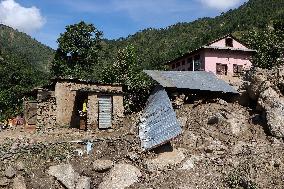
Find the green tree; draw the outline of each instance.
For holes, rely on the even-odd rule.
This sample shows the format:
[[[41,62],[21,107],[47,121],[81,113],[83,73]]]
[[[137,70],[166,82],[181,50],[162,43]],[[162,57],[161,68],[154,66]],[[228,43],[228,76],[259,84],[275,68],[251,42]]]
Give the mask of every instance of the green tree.
[[[59,77],[59,76],[64,77],[69,76],[67,77],[84,78],[89,78],[94,76],[94,70],[95,66],[98,62],[99,53],[101,50],[101,42],[102,32],[98,31],[93,24],[87,24],[82,21],[77,24],[67,26],[65,33],[61,34],[57,41],[58,43],[58,47],[52,66],[51,70],[53,75]]]
[[[129,45],[123,49],[118,51],[118,54],[115,62],[111,65],[105,67],[102,73],[101,78],[102,82],[111,83],[118,83],[123,84],[124,98],[124,102],[126,113],[130,113],[139,111],[144,108],[145,103],[149,96],[152,85],[151,80],[142,72],[142,68],[138,61],[134,47],[131,45]]]
[[[34,87],[43,84],[43,82],[47,76],[45,73],[38,70],[31,64],[25,60],[12,55],[0,53],[0,78],[2,78],[0,85],[0,120],[7,118],[7,117],[15,115],[21,111],[23,94],[30,91]]]
[[[245,35],[244,39],[245,38],[249,46],[254,49],[257,50],[257,54],[253,57],[253,64],[258,67],[270,69],[274,66],[276,66],[283,63],[284,43],[284,23],[282,20],[278,20],[273,22],[272,27],[271,26],[264,30],[254,30]]]

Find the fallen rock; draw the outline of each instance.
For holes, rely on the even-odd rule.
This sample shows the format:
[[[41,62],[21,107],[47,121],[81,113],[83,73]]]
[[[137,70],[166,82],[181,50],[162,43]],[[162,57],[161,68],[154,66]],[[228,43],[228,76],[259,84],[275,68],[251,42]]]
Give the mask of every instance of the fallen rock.
[[[217,124],[221,122],[223,120],[225,120],[224,116],[220,113],[216,113],[216,114],[208,118],[208,122],[207,123],[211,125],[212,124]]]
[[[221,143],[221,141],[214,141],[208,146],[204,148],[206,149],[204,149],[206,153],[222,154],[223,154],[229,149],[226,146]]]
[[[48,172],[49,175],[53,176],[63,184],[66,188],[70,189],[74,189],[75,187],[76,182],[79,178],[79,174],[74,170],[71,164],[60,164],[58,165],[49,167]]]
[[[130,186],[136,182],[138,181],[139,177],[143,176],[142,175],[139,169],[129,164],[116,164],[111,170],[108,176],[104,178],[102,183],[99,185],[99,189],[123,189]]]
[[[20,162],[17,162],[15,166],[18,171],[23,171],[25,168],[25,166],[23,162],[22,161],[18,161]]]
[[[13,181],[12,188],[15,189],[26,189],[26,185],[24,177],[20,175],[19,175],[13,179]]]
[[[148,160],[146,162],[147,169],[150,171],[164,170],[168,168],[170,166],[174,166],[181,163],[185,158],[185,154],[183,153],[187,150],[180,148],[178,149],[173,149],[173,151],[169,152],[164,152],[158,155],[158,157],[154,159]]]
[[[187,170],[192,170],[195,166],[195,164],[196,162],[201,160],[202,158],[203,160],[203,156],[193,156],[195,155],[192,156],[188,159],[182,164],[181,168],[178,169],[181,170],[185,170],[189,171]]]
[[[100,172],[106,171],[112,168],[114,164],[113,161],[109,160],[95,160],[93,163],[94,170]]]
[[[15,169],[11,166],[9,166],[5,171],[5,176],[8,178],[13,178],[16,174],[16,173]]]
[[[9,185],[10,180],[5,177],[4,177],[0,179],[0,187],[4,187]]]
[[[77,189],[90,189],[91,185],[91,178],[83,176],[81,177],[80,178],[77,183],[76,188]]]
[[[270,132],[273,136],[283,138],[284,136],[284,124],[283,126],[284,120],[284,99],[279,96],[277,92],[273,89],[271,88],[266,89],[268,90],[263,91],[260,95],[258,102],[259,106],[264,109],[266,115],[267,125]]]

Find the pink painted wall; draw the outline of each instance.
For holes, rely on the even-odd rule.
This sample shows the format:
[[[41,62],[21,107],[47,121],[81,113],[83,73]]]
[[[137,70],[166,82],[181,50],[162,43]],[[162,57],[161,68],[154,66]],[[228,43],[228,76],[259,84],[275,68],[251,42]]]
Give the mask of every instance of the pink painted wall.
[[[233,75],[233,64],[242,65],[244,70],[247,70],[251,68],[252,64],[250,60],[250,54],[245,52],[236,52],[238,51],[231,52],[227,51],[229,52],[222,51],[210,50],[206,49],[204,53],[205,59],[205,71],[210,71],[216,74],[216,63],[226,64],[228,68],[227,73],[228,71],[228,75]]]
[[[226,47],[225,43],[226,45],[225,40],[227,38],[223,38],[225,39],[222,39],[211,44],[208,46],[217,47]],[[248,49],[248,48],[243,45],[235,40],[233,38],[233,48]]]

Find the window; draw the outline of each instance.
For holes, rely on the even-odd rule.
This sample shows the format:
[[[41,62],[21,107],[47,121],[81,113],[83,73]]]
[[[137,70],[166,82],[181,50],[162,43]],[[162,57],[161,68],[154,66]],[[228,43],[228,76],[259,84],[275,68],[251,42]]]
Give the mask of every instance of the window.
[[[231,38],[226,38],[225,41],[225,46],[228,47],[233,47],[233,39]]]
[[[234,75],[240,75],[243,71],[243,65],[241,65],[233,64],[233,71]]]
[[[227,65],[225,64],[216,63],[216,74],[219,75],[227,75]]]

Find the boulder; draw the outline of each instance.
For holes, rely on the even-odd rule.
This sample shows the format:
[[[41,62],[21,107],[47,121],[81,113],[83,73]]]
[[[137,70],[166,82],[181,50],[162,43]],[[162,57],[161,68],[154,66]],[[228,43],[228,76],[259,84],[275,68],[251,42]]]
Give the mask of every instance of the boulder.
[[[79,174],[74,170],[71,164],[60,164],[58,165],[49,167],[48,172],[48,174],[54,177],[58,180],[68,189],[75,189],[75,185],[79,178]]]
[[[265,112],[267,123],[268,128],[271,134],[276,137],[280,137],[283,138],[284,136],[284,124],[283,126],[284,120],[284,99],[280,97],[278,93],[273,89],[271,88],[266,89],[268,90],[263,91],[260,95],[258,100],[258,104]]]
[[[81,176],[76,185],[76,189],[90,189],[91,185],[91,179],[89,177]]]
[[[20,175],[19,175],[13,179],[13,181],[12,188],[15,189],[25,189],[27,188],[26,185],[24,177]]]
[[[9,166],[9,167],[5,169],[5,176],[8,178],[13,178],[16,174],[16,173],[15,169],[11,166]]]
[[[186,150],[181,148],[177,149],[173,149],[173,151],[167,152],[163,152],[159,154],[157,158],[148,160],[146,160],[146,165],[148,170],[151,171],[164,170],[168,168],[170,166],[174,166],[180,164],[185,158],[185,154],[184,154]]]
[[[201,156],[198,156],[194,155],[192,156],[188,159],[182,164],[181,168],[178,169],[181,170],[186,170],[188,171],[194,169],[195,165],[195,163],[199,161],[205,157]]]
[[[101,160],[97,159],[99,160],[95,160],[93,163],[94,170],[100,172],[106,171],[112,168],[114,164],[111,160]]]
[[[116,164],[111,170],[109,174],[109,175],[104,178],[102,183],[99,185],[99,189],[123,189],[130,186],[139,180],[139,176],[140,178],[142,175],[139,169],[129,164]]]
[[[0,188],[3,187],[8,186],[10,181],[10,180],[5,177],[4,177],[0,179]]]
[[[207,123],[211,125],[212,124],[217,124],[221,122],[223,120],[225,120],[224,116],[220,113],[216,113],[216,114],[208,118],[208,122]]]

